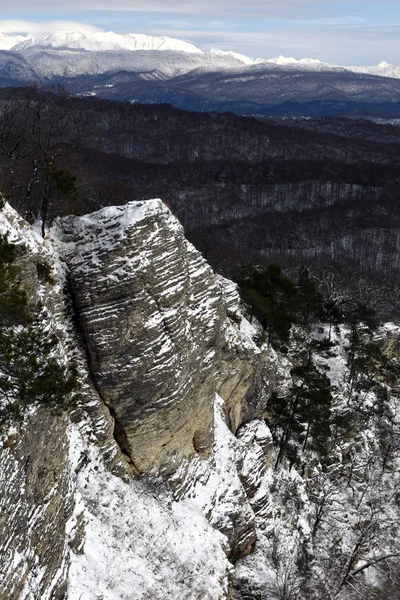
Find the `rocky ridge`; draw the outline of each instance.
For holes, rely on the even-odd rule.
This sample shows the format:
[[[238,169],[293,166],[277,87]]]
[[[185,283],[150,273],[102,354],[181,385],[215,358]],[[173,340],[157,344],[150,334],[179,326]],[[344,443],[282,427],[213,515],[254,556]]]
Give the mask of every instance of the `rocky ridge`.
[[[196,452],[207,457],[212,448],[213,406],[216,387],[225,401],[233,431],[237,429],[250,413],[261,415],[260,410],[249,408],[247,393],[252,385],[257,389],[262,386],[252,381],[255,370],[249,355],[260,352],[252,346],[227,341],[229,330],[226,323],[229,302],[223,280],[216,278],[211,269],[201,256],[185,239],[183,229],[159,199],[145,202],[133,202],[123,207],[107,208],[87,217],[66,217],[52,231],[59,254],[67,268],[69,288],[90,359],[90,368],[99,394],[112,413],[116,423],[115,436],[139,473],[149,472],[154,466],[158,472],[174,472],[180,460],[192,458]],[[239,299],[236,292],[233,299],[237,307]]]
[[[60,340],[60,353],[78,360],[82,385],[82,401],[70,416],[32,408],[22,430],[10,430],[1,445],[0,545],[2,556],[0,572],[0,599],[93,598],[93,589],[109,600],[124,598],[202,598],[216,599],[232,597],[233,571],[227,556],[235,560],[251,550],[256,539],[255,513],[262,511],[260,489],[271,450],[271,440],[266,426],[260,420],[277,365],[273,351],[261,351],[253,340],[258,331],[242,317],[236,287],[215,275],[201,256],[184,238],[183,229],[159,199],[103,210],[86,217],[68,217],[59,221],[44,241],[7,206],[0,214],[1,231],[9,231],[11,241],[28,244],[31,265],[36,255],[58,269],[58,283],[43,290],[35,277],[22,277],[22,285],[36,287],[47,304],[49,321]]]

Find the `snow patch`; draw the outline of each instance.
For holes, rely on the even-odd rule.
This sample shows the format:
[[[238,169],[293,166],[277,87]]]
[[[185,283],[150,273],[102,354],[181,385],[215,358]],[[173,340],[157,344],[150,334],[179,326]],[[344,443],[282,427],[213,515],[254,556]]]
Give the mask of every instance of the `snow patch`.
[[[77,427],[72,425],[70,429],[71,467],[78,470],[84,456],[86,467],[80,468],[77,478],[78,501],[72,521],[68,524],[67,531],[71,534],[79,514],[83,517],[85,525],[85,539],[82,554],[71,552],[71,564],[68,583],[68,597],[83,600],[93,600],[95,593],[104,600],[164,599],[171,598],[182,600],[200,597],[206,600],[216,600],[228,592],[228,575],[232,569],[223,550],[224,536],[211,527],[194,501],[187,499],[176,503],[169,494],[161,489],[153,489],[141,480],[133,480],[127,483],[106,471],[97,449],[83,439]]]

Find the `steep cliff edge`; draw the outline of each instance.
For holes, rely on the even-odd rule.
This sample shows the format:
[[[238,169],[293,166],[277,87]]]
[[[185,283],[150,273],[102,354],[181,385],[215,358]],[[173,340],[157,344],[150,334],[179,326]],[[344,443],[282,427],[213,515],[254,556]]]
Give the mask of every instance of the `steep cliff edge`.
[[[218,279],[200,254],[186,241],[182,227],[160,200],[133,202],[119,208],[106,208],[89,216],[64,218],[52,232],[61,258],[66,263],[68,280],[78,320],[87,346],[91,372],[100,396],[110,409],[115,421],[115,437],[140,474],[155,468],[158,473],[173,473],[184,459],[189,460],[197,453],[203,456],[211,455],[213,442],[213,407],[216,388],[226,402],[232,426],[235,431],[252,411],[252,417],[261,416],[262,406],[249,410],[247,394],[255,396],[254,389],[260,391],[261,370],[255,367],[254,354],[261,354],[251,341],[244,345],[231,329],[227,296],[235,292]],[[237,309],[238,299],[234,297],[232,303]]]
[[[70,467],[68,457],[68,419],[66,414],[56,414],[47,408],[32,406],[21,428],[10,426],[2,431],[0,447],[0,599],[29,598],[62,598],[65,593],[69,558],[69,550],[65,533],[65,523],[72,513],[74,502],[73,490],[70,485]],[[65,352],[55,319],[55,314],[61,305],[61,288],[39,280],[40,265],[46,264],[51,270],[51,255],[43,240],[7,205],[0,213],[0,235],[6,235],[10,243],[27,250],[18,259],[18,277],[21,287],[27,294],[31,306],[35,307],[44,303],[43,314],[47,328],[60,336],[59,352]],[[2,393],[0,402],[1,408],[5,400]],[[5,292],[1,289],[2,299]]]
[[[82,399],[70,414],[34,407],[26,414],[22,428],[12,428],[3,437],[0,449],[1,473],[0,508],[0,599],[93,599],[94,589],[103,599],[161,599],[168,597],[191,600],[194,596],[214,600],[232,597],[234,574],[228,556],[234,560],[251,550],[256,539],[255,520],[251,499],[256,493],[271,450],[267,427],[255,419],[261,416],[274,375],[275,361],[273,352],[262,352],[253,341],[257,331],[242,317],[237,291],[231,283],[216,277],[199,253],[185,240],[181,226],[159,199],[103,210],[90,216],[62,218],[44,241],[7,206],[0,214],[1,232],[8,232],[10,240],[27,246],[26,265],[21,270],[21,286],[46,305],[46,322],[59,338],[59,354],[78,363]],[[42,286],[34,267],[37,256],[49,266],[56,281]],[[251,476],[246,455],[253,456],[254,472]]]

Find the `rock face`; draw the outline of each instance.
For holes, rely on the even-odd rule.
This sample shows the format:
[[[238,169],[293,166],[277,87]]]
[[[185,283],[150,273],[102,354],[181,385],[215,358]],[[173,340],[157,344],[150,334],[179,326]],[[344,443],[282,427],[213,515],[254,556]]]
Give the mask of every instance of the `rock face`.
[[[185,240],[182,228],[159,199],[113,208],[107,208],[86,217],[69,217],[61,220],[60,229],[52,232],[58,240],[59,251],[67,266],[71,293],[74,298],[76,313],[86,341],[92,374],[98,391],[115,418],[115,437],[140,474],[155,468],[164,473],[174,472],[182,459],[190,459],[196,452],[205,457],[211,452],[213,441],[213,406],[216,387],[226,402],[233,430],[238,427],[249,411],[244,399],[253,382],[254,369],[244,347],[236,352],[234,344],[228,344],[226,318],[229,306],[223,286],[198,252]]]
[[[66,597],[71,548],[76,544],[75,533],[70,537],[67,525],[73,514],[77,499],[75,466],[71,465],[70,420],[68,415],[47,407],[32,407],[21,428],[12,428],[8,431],[1,431],[0,440],[0,600],[57,600]],[[123,475],[125,470],[112,436],[112,420],[86,374],[87,367],[70,329],[61,287],[56,281],[52,247],[7,205],[0,212],[0,235],[7,235],[10,242],[26,249],[18,259],[18,284],[26,293],[30,304],[35,307],[41,306],[46,329],[58,338],[57,354],[67,362],[72,355],[79,365],[85,409],[76,409],[73,418],[81,422],[81,427],[98,447],[104,462],[108,468]],[[40,275],[43,270],[49,274],[44,279]]]
[[[220,360],[216,363],[217,369],[216,386],[217,392],[224,401],[223,409],[226,421],[231,431],[236,434],[240,426],[248,421],[262,417],[267,401],[275,383],[276,357],[274,353],[261,350],[253,340],[256,332],[243,316],[240,310],[240,299],[237,286],[232,282],[219,276],[218,280],[222,288],[225,317],[223,324],[223,342]]]
[[[65,523],[71,515],[74,504],[73,489],[70,484],[70,472],[68,456],[67,416],[57,417],[42,409],[29,422],[31,433],[10,435],[0,453],[0,484],[1,488],[0,503],[0,596],[1,600],[25,598],[49,598],[60,599],[65,597],[69,559],[68,540],[65,535]]]
[[[65,524],[72,513],[74,502],[74,493],[71,483],[71,471],[69,461],[68,418],[66,414],[57,415],[46,409],[40,408],[29,415],[22,430],[14,429],[2,432],[0,447],[0,600],[30,598],[63,598],[66,592],[69,557],[68,540],[65,535]],[[47,327],[57,334],[54,315],[60,305],[60,287],[47,285],[39,280],[37,264],[45,264],[51,268],[49,251],[43,245],[43,240],[7,205],[0,213],[0,234],[7,234],[10,242],[24,246],[27,251],[18,259],[19,283],[33,306],[41,302],[48,317]]]
[[[159,199],[106,209],[89,216],[63,218],[44,242],[8,206],[0,215],[0,233],[8,231],[12,242],[25,244],[29,253],[21,269],[21,282],[34,302],[45,302],[49,326],[60,339],[60,353],[67,359],[73,356],[79,367],[82,400],[70,415],[57,415],[41,407],[27,416],[24,430],[0,438],[0,600],[92,600],[95,589],[104,600],[162,600],[166,597],[181,599],[229,600],[232,596],[234,576],[231,562],[252,551],[256,538],[256,518],[263,513],[265,493],[262,488],[270,450],[268,431],[260,420],[274,379],[275,354],[255,345],[256,329],[243,318],[235,285],[215,275],[199,253],[186,241],[181,226]],[[44,261],[57,265],[60,284],[40,284],[35,263]]]

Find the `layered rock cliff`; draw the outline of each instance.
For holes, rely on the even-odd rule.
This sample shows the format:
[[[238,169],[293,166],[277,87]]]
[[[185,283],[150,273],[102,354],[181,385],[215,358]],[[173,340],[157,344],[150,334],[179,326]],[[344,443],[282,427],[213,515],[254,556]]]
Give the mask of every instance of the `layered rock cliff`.
[[[89,367],[99,394],[115,419],[115,438],[139,474],[155,468],[157,472],[174,472],[182,459],[190,459],[196,454],[206,456],[211,454],[213,442],[213,407],[216,389],[223,398],[235,431],[250,414],[260,416],[261,368],[255,365],[254,355],[260,353],[252,342],[242,340],[238,331],[231,333],[228,312],[238,310],[238,297],[227,299],[233,290],[215,275],[199,253],[185,240],[183,229],[159,199],[108,209],[82,218],[72,217],[62,219],[60,225],[52,231],[61,260],[65,262],[67,280],[77,320],[81,328],[89,359]]]
[[[215,391],[215,358],[221,347],[220,332],[223,310],[220,291],[211,270],[198,253],[186,243],[181,228],[159,200],[140,204],[130,204],[120,209],[106,209],[89,217],[63,219],[58,235],[61,241],[60,253],[66,262],[71,292],[73,296],[78,320],[87,346],[91,370],[98,392],[114,415],[116,438],[139,473],[148,472],[154,465],[158,469],[173,470],[175,460],[191,457],[194,452],[209,454],[212,447],[213,398]]]
[[[34,265],[37,255],[50,266],[56,265],[58,281],[45,285],[22,270],[21,285],[45,302],[48,324],[59,338],[59,354],[78,362],[82,398],[70,414],[32,407],[21,429],[10,429],[1,446],[0,599],[48,599],[195,598],[221,599],[231,597],[234,581],[231,562],[252,550],[256,537],[255,515],[262,510],[263,498],[257,497],[271,451],[271,438],[261,418],[273,382],[276,363],[274,352],[260,349],[254,341],[257,331],[242,316],[236,287],[215,275],[199,253],[185,240],[182,228],[159,199],[107,209],[85,217],[67,217],[58,222],[44,241],[7,206],[0,214],[1,227],[17,243],[28,243],[28,264]]]

